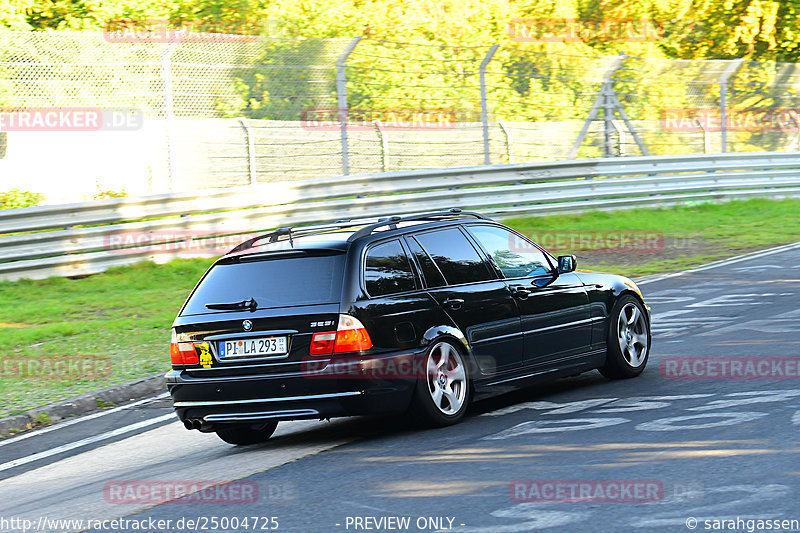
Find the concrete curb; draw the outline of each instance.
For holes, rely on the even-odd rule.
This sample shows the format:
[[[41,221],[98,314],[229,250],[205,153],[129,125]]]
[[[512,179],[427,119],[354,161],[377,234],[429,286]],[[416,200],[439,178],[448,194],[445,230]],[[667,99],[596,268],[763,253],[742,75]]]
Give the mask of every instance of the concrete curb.
[[[162,373],[85,394],[59,402],[25,411],[23,414],[0,418],[0,435],[7,435],[13,430],[24,430],[31,429],[39,415],[44,414],[53,422],[99,410],[98,401],[119,405],[132,401],[146,398],[166,391],[166,387],[163,373]]]

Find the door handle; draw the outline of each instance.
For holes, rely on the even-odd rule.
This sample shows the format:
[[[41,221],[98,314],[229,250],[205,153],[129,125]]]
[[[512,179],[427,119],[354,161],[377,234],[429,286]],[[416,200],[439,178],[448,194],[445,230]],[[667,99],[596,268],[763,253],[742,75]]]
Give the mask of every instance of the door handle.
[[[455,298],[448,298],[443,302],[445,306],[449,307],[451,309],[455,310],[460,309],[464,302],[464,300],[463,299]]]
[[[519,288],[521,289],[517,289],[511,294],[517,298],[521,300],[526,300],[531,295],[531,291],[527,290],[528,289],[523,289]]]

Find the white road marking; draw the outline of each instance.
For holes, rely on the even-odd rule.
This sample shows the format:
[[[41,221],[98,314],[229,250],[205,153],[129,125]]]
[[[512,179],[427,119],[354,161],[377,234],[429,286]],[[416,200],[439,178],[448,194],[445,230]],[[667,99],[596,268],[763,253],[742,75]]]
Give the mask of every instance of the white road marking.
[[[754,265],[756,266],[736,267],[731,270],[737,271],[748,272],[761,272],[766,271],[770,269],[781,269],[785,268],[778,265]]]
[[[600,428],[622,424],[630,421],[629,419],[618,417],[610,417],[608,418],[582,418],[559,420],[533,420],[521,423],[500,432],[482,438],[481,440],[502,440],[522,435],[544,433],[556,433]]]
[[[642,278],[636,281],[638,285],[642,285],[654,282],[681,276],[690,273],[698,272],[729,265],[752,259],[760,258],[795,249],[800,248],[800,242],[789,244],[761,251],[734,257],[724,260],[717,261],[679,272],[663,275],[656,275],[649,277]]]
[[[655,303],[661,305],[668,304],[681,303],[697,299],[695,297],[687,296],[653,296],[651,295],[647,297],[647,303]]]
[[[36,520],[43,515],[64,520],[77,519],[105,520],[126,516],[152,506],[146,502],[122,504],[106,500],[106,483],[113,481],[128,481],[187,480],[225,482],[245,478],[253,474],[350,442],[352,438],[343,438],[335,431],[326,438],[315,438],[318,434],[310,431],[322,431],[345,422],[329,422],[308,421],[282,422],[269,442],[261,445],[236,447],[223,443],[216,435],[187,431],[178,420],[81,453],[0,481],[0,516]],[[269,508],[304,496],[296,490],[288,495],[283,489],[287,483],[266,478],[259,481],[259,502]]]
[[[777,293],[738,293],[736,294],[726,294],[702,301],[687,305],[688,308],[716,307],[746,306],[757,305],[762,305],[768,303],[762,299],[771,296],[777,296]]]
[[[679,395],[631,397],[618,400],[606,405],[601,409],[597,409],[589,412],[596,413],[615,413],[657,409],[669,406],[675,400],[704,398],[712,396],[714,394],[689,394],[685,395]]]
[[[169,414],[139,422],[103,433],[66,444],[41,452],[0,464],[0,471],[6,470],[69,451],[98,442],[154,425],[167,420],[176,419],[174,412]]]
[[[724,408],[735,407],[760,403],[769,403],[787,401],[800,396],[800,390],[772,390],[770,391],[760,391],[744,392],[727,394],[726,397],[737,397],[740,399],[726,399],[713,401],[703,406],[696,407],[685,409],[688,411],[705,411]]]
[[[635,429],[643,431],[683,431],[689,429],[704,429],[716,427],[733,425],[759,419],[767,415],[767,413],[753,412],[721,412],[719,413],[708,413],[696,415],[672,417],[664,418],[638,424]],[[673,425],[673,423],[704,419],[708,418],[721,418],[717,421],[697,424],[683,425]]]
[[[128,404],[97,412],[76,418],[71,419],[37,430],[26,432],[20,435],[6,439],[0,440],[0,447],[16,442],[70,426],[74,424],[108,415],[117,412],[162,399],[167,398],[170,394],[165,392],[158,395]]]
[[[516,412],[527,409],[544,410],[550,411],[544,414],[567,414],[576,412],[594,407],[617,400],[617,398],[597,398],[572,402],[558,403],[543,401],[526,402],[482,414],[481,416],[500,416]]]
[[[782,513],[775,513],[768,509],[766,502],[770,500],[781,502],[789,501],[792,496],[792,490],[788,486],[776,484],[769,485],[737,485],[717,487],[703,490],[702,499],[708,499],[716,495],[724,495],[724,500],[719,503],[708,504],[697,507],[683,507],[663,512],[655,512],[651,514],[633,518],[629,525],[636,527],[661,527],[673,525],[681,525],[683,530],[687,530],[685,525],[687,517],[695,517],[701,525],[696,531],[704,531],[702,520],[715,518],[709,513],[718,513],[726,510],[725,516],[716,517],[730,519],[731,513],[741,516],[741,511],[750,508],[759,508],[759,516],[782,516]],[[743,493],[744,495],[737,498],[732,493]],[[758,507],[751,507],[752,503],[758,503]],[[651,507],[650,509],[657,509],[660,507]]]

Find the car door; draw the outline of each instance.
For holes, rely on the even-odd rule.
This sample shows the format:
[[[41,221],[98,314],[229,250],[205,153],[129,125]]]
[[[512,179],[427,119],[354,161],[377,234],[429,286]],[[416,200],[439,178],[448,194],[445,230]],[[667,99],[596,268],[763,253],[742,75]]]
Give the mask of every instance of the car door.
[[[522,335],[518,309],[505,284],[497,275],[462,231],[457,226],[414,234],[407,238],[408,245],[421,270],[429,293],[441,306],[466,337],[482,373],[488,375],[520,367],[522,362]]]
[[[591,321],[588,296],[581,280],[573,272],[556,275],[555,266],[538,246],[518,234],[500,226],[484,224],[467,225],[468,230],[490,258],[495,268],[502,274],[519,309],[524,340],[523,347],[525,365],[545,364],[560,359],[587,352],[591,341]]]

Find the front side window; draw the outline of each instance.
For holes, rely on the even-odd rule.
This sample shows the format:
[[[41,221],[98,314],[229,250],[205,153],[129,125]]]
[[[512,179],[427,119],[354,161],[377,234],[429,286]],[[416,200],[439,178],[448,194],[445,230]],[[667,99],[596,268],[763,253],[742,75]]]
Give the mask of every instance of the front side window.
[[[445,278],[446,282],[451,285],[484,281],[492,279],[491,272],[477,251],[457,227],[420,234],[414,237],[434,261]]]
[[[407,255],[399,241],[394,240],[371,247],[367,252],[365,263],[365,282],[367,292],[372,296],[379,296],[413,290],[416,288],[414,277]]]
[[[515,278],[545,275],[551,271],[551,266],[544,253],[534,244],[512,232],[500,227],[481,225],[467,227],[469,231],[490,255],[497,266],[506,278]]]

